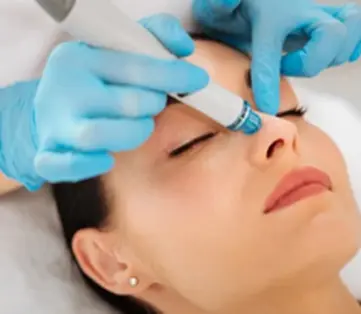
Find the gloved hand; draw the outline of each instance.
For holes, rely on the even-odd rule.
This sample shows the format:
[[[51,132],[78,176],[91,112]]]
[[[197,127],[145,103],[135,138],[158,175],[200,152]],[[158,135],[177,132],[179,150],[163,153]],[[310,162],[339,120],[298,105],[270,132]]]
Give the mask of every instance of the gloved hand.
[[[135,149],[148,139],[154,128],[153,116],[159,114],[165,106],[168,93],[191,93],[208,85],[208,74],[203,70],[184,61],[178,60],[160,60],[141,55],[95,48],[79,43],[61,44],[52,54],[47,64],[41,81],[18,84],[3,91],[6,97],[0,97],[2,106],[7,108],[0,116],[1,134],[1,156],[0,167],[5,174],[23,183],[31,190],[39,188],[45,180],[50,182],[77,181],[103,174],[113,167],[113,159],[110,153]],[[176,18],[163,14],[142,20],[142,25],[152,32],[173,54],[182,57],[192,54],[195,45]]]
[[[361,7],[351,4],[341,7],[321,7],[311,0],[194,0],[193,11],[196,19],[203,27],[207,34],[243,51],[252,55],[252,84],[256,102],[259,109],[267,113],[274,114],[278,111],[279,101],[280,69],[282,74],[292,76],[314,76],[330,66],[338,65],[350,61],[355,61],[361,56]],[[282,48],[290,52],[282,57]]]

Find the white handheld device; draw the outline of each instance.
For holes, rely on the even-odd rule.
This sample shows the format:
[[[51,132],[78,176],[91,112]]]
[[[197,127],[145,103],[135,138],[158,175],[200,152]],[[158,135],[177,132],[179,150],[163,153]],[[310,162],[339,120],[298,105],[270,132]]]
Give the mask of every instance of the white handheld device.
[[[147,30],[138,23],[129,17],[108,0],[35,0],[55,21],[59,23],[62,29],[74,37],[92,45],[120,51],[124,51],[140,53],[159,58],[176,58]],[[171,97],[200,111],[224,126],[233,131],[241,131],[247,134],[252,134],[257,132],[261,127],[261,118],[251,108],[248,102],[211,81],[204,89],[190,94],[182,95],[170,94]]]

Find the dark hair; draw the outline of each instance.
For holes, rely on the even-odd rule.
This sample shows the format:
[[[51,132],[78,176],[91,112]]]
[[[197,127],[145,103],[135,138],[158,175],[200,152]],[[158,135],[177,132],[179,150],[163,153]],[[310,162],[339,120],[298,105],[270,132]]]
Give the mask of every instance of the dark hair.
[[[76,183],[64,183],[52,185],[52,189],[63,231],[65,237],[66,243],[74,261],[78,267],[84,279],[91,289],[103,300],[118,310],[123,314],[155,314],[159,313],[154,309],[142,302],[132,297],[122,296],[116,295],[104,289],[97,284],[82,271],[77,262],[71,248],[73,238],[77,231],[87,228],[93,228],[102,229],[105,225],[109,213],[107,200],[105,196],[102,179],[99,177]]]

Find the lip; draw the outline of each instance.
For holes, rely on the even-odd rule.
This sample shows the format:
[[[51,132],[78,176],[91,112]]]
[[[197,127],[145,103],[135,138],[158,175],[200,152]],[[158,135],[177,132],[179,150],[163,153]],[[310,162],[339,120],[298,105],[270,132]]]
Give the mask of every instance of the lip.
[[[319,194],[328,191],[332,191],[332,182],[329,176],[325,172],[313,167],[305,167],[290,172],[284,176],[273,191],[266,200],[264,213],[268,214],[291,205],[299,201]]]

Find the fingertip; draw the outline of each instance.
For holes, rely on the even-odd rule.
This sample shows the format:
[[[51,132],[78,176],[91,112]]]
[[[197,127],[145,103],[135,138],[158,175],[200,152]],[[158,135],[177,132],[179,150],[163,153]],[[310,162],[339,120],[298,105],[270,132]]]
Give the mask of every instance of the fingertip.
[[[313,77],[318,75],[322,71],[321,64],[316,64],[314,59],[308,57],[304,50],[294,52],[290,53],[282,58],[281,65],[281,73],[286,76],[303,77]]]
[[[170,52],[178,57],[186,57],[190,55],[194,52],[195,48],[194,42],[190,36],[183,27],[179,19],[169,14],[165,13],[162,13],[155,15],[143,19],[139,21],[143,26],[161,41],[162,43]]]
[[[264,113],[271,115],[276,115],[279,109],[280,95],[280,80],[279,76],[274,81],[269,81],[266,79],[260,79],[260,77],[255,76],[252,79],[252,86],[257,109]]]
[[[196,71],[195,78],[198,83],[199,87],[199,88],[203,88],[207,86],[208,85],[210,81],[210,77],[207,71],[202,68],[198,67],[196,67]]]
[[[173,40],[169,43],[168,48],[175,55],[180,58],[188,57],[189,56],[193,54],[195,50],[195,44],[193,40],[189,34],[185,31],[181,25],[179,25],[178,30],[177,32],[177,27],[175,27]]]
[[[258,102],[256,99],[257,109],[260,111],[266,114],[274,116],[278,113],[279,107],[279,102],[276,98],[272,100],[270,98],[264,99],[263,97],[259,97]]]
[[[71,170],[74,174],[78,172],[83,178],[90,177],[95,177],[107,173],[114,167],[115,161],[113,156],[109,154],[104,152],[105,153],[89,153],[83,154],[73,155],[73,160],[71,164]]]
[[[144,141],[149,138],[154,131],[155,129],[155,123],[154,119],[150,118],[143,118],[141,122],[143,125],[143,132],[145,140]]]
[[[182,91],[179,92],[186,93],[191,93],[199,90],[207,86],[210,82],[210,78],[208,72],[202,68],[185,61],[181,61],[180,67],[181,65],[182,69],[176,72],[178,73],[177,81],[181,83]]]
[[[35,168],[38,174],[47,181],[52,183],[65,182],[77,182],[104,174],[110,171],[113,167],[115,162],[113,157],[106,153],[90,153],[43,151],[45,152],[38,153],[35,159]]]
[[[138,119],[123,121],[118,127],[119,131],[127,129],[128,134],[118,140],[113,147],[110,147],[110,150],[114,152],[128,151],[133,150],[138,148],[142,145],[150,138],[153,133],[155,129],[155,121],[151,118],[142,118]]]
[[[303,58],[299,55],[303,52],[298,51],[296,52],[292,52],[282,57],[281,64],[281,73],[286,76],[295,76],[295,77],[304,75],[303,70]]]
[[[141,117],[157,116],[158,115],[166,108],[168,96],[167,94],[160,92],[153,91],[148,95],[147,100],[147,108],[148,112],[144,115],[144,113]]]

